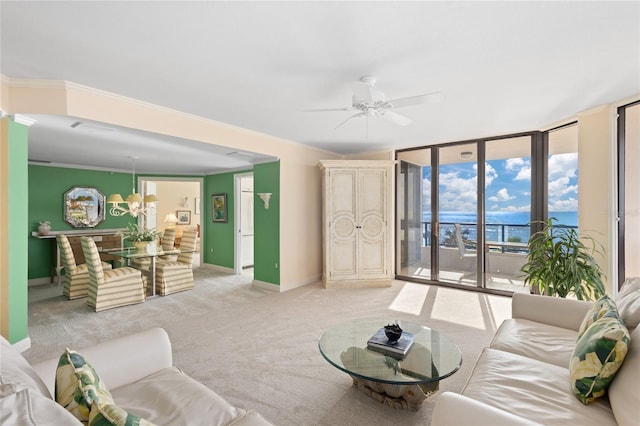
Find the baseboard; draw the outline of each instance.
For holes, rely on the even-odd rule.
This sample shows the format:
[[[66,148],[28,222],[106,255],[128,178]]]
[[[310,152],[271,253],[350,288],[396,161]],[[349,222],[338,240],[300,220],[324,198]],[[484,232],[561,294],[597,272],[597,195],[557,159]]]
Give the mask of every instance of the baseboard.
[[[321,275],[316,275],[302,280],[289,283],[288,282],[285,286],[281,284],[281,291],[288,291],[296,288],[301,287],[312,284],[317,283],[321,281]]]
[[[210,269],[214,269],[221,272],[232,274],[235,272],[233,268],[223,267],[223,266],[206,263],[203,263],[199,266],[201,267]]]
[[[271,283],[261,281],[257,280],[253,280],[252,285],[258,288],[276,292],[280,292],[281,290],[279,285]]]
[[[12,345],[15,349],[22,353],[23,352],[31,348],[31,341],[30,337],[26,337]]]
[[[50,277],[44,277],[40,278],[37,278],[28,280],[28,286],[32,286],[50,284],[55,284],[55,280],[54,279],[54,283],[52,283]]]

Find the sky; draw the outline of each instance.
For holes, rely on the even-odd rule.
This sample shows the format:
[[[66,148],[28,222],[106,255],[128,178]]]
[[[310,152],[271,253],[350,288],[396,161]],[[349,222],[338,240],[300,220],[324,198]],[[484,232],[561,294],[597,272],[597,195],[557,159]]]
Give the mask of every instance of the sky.
[[[487,161],[485,170],[486,199],[486,211],[515,212],[530,211],[531,181],[531,166],[530,157]],[[440,166],[440,211],[448,211],[455,212],[476,210],[477,194],[477,165],[473,163],[459,163]],[[578,170],[577,153],[550,155],[548,163],[549,212],[577,211]],[[429,171],[430,167],[424,167],[423,172],[423,201],[428,210],[431,189]]]

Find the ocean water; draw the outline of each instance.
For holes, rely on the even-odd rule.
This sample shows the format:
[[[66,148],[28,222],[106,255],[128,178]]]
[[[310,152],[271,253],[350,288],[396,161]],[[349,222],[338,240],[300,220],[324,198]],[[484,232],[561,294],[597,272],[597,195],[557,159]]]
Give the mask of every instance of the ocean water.
[[[530,234],[529,230],[530,212],[486,212],[486,232],[485,239],[488,241],[519,241],[524,242],[528,241]],[[453,232],[453,225],[459,223],[466,239],[476,241],[477,237],[476,214],[471,212],[440,212],[439,220],[440,224],[440,232],[439,232],[441,243]],[[556,218],[555,224],[573,227],[577,227],[578,223],[578,216],[577,211],[564,211],[560,212],[549,212],[549,218]],[[425,212],[423,216],[424,222],[430,223],[430,214]]]

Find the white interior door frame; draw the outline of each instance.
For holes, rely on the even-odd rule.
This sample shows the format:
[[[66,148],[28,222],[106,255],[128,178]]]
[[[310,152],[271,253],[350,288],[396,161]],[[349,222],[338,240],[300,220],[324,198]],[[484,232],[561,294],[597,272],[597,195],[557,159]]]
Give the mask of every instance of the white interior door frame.
[[[254,176],[252,172],[245,173],[234,174],[234,235],[235,233],[234,242],[234,274],[238,275],[242,275],[242,210],[242,178]]]

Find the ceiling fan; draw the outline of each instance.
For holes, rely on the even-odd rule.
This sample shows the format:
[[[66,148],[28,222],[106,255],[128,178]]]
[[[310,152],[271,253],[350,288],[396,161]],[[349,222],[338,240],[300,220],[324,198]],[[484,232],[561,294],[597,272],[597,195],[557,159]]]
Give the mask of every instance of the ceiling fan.
[[[386,101],[384,93],[374,88],[376,81],[376,77],[372,76],[362,76],[359,81],[353,84],[352,106],[342,108],[315,109],[307,111],[356,111],[356,113],[339,124],[336,128],[341,127],[350,120],[354,118],[364,117],[368,119],[370,117],[382,117],[397,125],[406,126],[412,123],[412,119],[391,110],[412,106],[438,102],[443,99],[441,92],[436,92],[413,96],[394,99]]]

